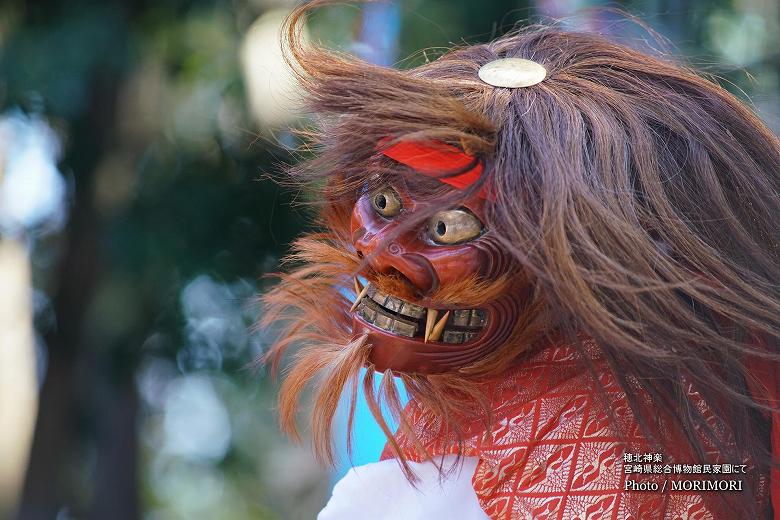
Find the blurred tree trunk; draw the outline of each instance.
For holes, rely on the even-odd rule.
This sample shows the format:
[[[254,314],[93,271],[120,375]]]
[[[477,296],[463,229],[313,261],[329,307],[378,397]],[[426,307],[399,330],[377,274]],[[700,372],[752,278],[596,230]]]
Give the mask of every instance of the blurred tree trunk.
[[[48,348],[48,364],[43,385],[41,389],[38,417],[19,515],[21,519],[51,519],[63,508],[70,509],[79,505],[74,475],[69,473],[73,461],[69,459],[83,454],[79,432],[79,418],[82,414],[78,403],[83,401],[85,386],[89,381],[80,381],[79,372],[84,360],[83,337],[84,316],[100,274],[98,219],[89,200],[90,170],[85,170],[77,177],[76,198],[66,231],[67,247],[59,267],[58,288],[53,304],[57,319],[56,328],[44,338]],[[75,140],[98,136],[74,136]]]
[[[95,92],[89,116],[90,124],[81,125],[73,135],[73,169],[76,174],[75,199],[66,232],[67,245],[59,265],[56,294],[52,302],[58,321],[55,329],[44,338],[48,348],[48,365],[41,391],[38,418],[19,516],[22,519],[52,519],[62,509],[78,508],[80,502],[74,475],[70,473],[72,458],[82,456],[84,451],[79,433],[81,411],[78,403],[83,402],[88,379],[79,377],[84,365],[83,325],[85,314],[101,273],[100,246],[100,223],[91,201],[92,174],[98,159],[94,154],[80,155],[88,148],[76,145],[80,141],[93,141],[95,153],[103,148],[99,145],[111,131],[111,119],[101,116],[112,112],[116,94],[116,85],[103,85],[103,92]]]
[[[139,518],[137,461],[138,457],[136,420],[138,411],[138,400],[131,377],[121,387],[114,390],[115,393],[104,400],[104,406],[108,406],[98,415],[101,420],[98,426],[98,459],[95,474],[94,500],[90,516],[95,519],[128,520]]]
[[[114,345],[90,346],[85,333],[86,313],[106,268],[102,253],[104,224],[93,200],[93,183],[96,170],[105,153],[111,150],[116,134],[115,108],[123,78],[121,74],[101,68],[99,64],[89,71],[89,106],[78,118],[70,121],[68,153],[63,162],[65,171],[72,170],[75,181],[74,200],[65,233],[65,247],[58,266],[53,301],[58,325],[44,338],[48,348],[48,365],[41,391],[37,423],[18,517],[25,520],[54,519],[60,513],[82,517],[90,509],[94,518],[129,519],[138,517],[136,426],[137,405],[131,367],[126,367],[120,380],[95,377],[90,373],[95,367],[110,366]],[[66,7],[53,1],[28,4],[26,23],[46,30],[56,28]],[[118,49],[127,45],[128,25],[126,19],[115,35]]]

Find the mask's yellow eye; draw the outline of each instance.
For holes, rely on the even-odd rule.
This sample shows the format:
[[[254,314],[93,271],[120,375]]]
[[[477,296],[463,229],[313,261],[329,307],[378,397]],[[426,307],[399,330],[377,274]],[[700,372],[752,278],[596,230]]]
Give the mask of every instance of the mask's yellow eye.
[[[430,220],[428,226],[428,231],[431,238],[435,243],[449,245],[462,243],[473,239],[481,235],[483,229],[483,225],[473,214],[466,210],[462,209],[455,209],[436,213]]]
[[[371,194],[371,204],[375,211],[380,215],[386,218],[391,218],[397,216],[400,212],[402,208],[402,203],[398,194],[392,188],[386,187],[376,191]]]

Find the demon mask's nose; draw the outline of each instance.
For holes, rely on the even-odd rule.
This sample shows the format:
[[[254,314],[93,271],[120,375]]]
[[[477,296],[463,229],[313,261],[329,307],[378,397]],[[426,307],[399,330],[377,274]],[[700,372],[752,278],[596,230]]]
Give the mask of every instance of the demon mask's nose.
[[[383,237],[384,233],[373,233],[362,227],[354,234],[354,246],[359,256],[365,260],[369,267],[377,273],[394,276],[400,278],[409,284],[413,290],[421,295],[428,295],[438,287],[438,280],[434,269],[430,261],[411,244],[401,238],[390,239]]]

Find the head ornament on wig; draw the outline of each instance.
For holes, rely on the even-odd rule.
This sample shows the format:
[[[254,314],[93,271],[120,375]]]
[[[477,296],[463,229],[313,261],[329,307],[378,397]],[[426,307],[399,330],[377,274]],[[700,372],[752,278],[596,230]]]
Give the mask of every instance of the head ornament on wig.
[[[291,60],[320,127],[312,139],[320,154],[290,170],[291,183],[317,192],[319,230],[297,240],[279,285],[264,296],[266,324],[284,320],[288,327],[266,358],[276,366],[291,346],[296,351],[279,395],[282,425],[295,436],[298,398],[307,384],[320,377],[314,396],[312,431],[317,454],[332,462],[331,427],[342,390],[357,387],[362,366],[384,372],[379,392],[374,392],[372,369],[362,382],[372,411],[398,454],[398,447],[380,412],[380,398],[400,417],[400,431],[410,432],[397,397],[396,376],[451,437],[461,436],[459,416],[481,412],[487,432],[493,427],[483,386],[522,361],[529,351],[560,337],[582,350],[582,371],[593,371],[580,339],[593,339],[636,412],[642,394],[650,396],[657,410],[674,419],[694,454],[706,452],[698,431],[732,461],[742,455],[721,444],[712,426],[695,407],[681,407],[690,380],[714,414],[729,426],[753,460],[765,465],[771,460],[764,416],[778,406],[775,400],[755,400],[749,389],[761,383],[750,366],[777,362],[780,325],[778,203],[780,155],[777,137],[732,94],[666,57],[643,53],[596,35],[535,26],[486,43],[454,49],[434,61],[409,70],[390,69],[300,43],[299,34],[312,3],[295,11],[286,27]],[[505,88],[479,76],[492,61],[531,58],[545,70],[543,81],[526,87]],[[662,448],[664,438],[654,434],[656,417],[638,416],[641,428]],[[747,508],[752,507],[745,494],[722,494]],[[356,303],[344,295],[350,287],[356,292]]]
[[[486,63],[487,64],[481,66],[478,73],[480,79],[486,83],[496,87],[515,88],[528,87],[536,84],[540,82],[546,77],[547,71],[542,65],[531,60],[520,58],[503,58]]]

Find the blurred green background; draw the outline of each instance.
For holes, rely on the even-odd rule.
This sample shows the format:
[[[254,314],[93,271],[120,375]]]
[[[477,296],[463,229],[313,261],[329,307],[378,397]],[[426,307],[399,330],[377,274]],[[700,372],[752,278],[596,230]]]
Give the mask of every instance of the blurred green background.
[[[262,177],[295,160],[296,139],[286,128],[306,119],[296,108],[296,90],[281,61],[277,45],[279,24],[294,2],[277,0],[39,1],[3,0],[0,12],[0,461],[0,517],[35,519],[107,518],[186,519],[312,518],[325,502],[335,474],[315,464],[306,446],[295,446],[279,435],[273,408],[274,385],[262,370],[256,373],[244,367],[270,344],[275,331],[250,329],[259,312],[252,299],[268,287],[263,275],[274,271],[293,237],[306,229],[308,213],[293,203],[306,195],[286,192]],[[381,64],[408,66],[433,56],[452,43],[486,41],[523,20],[562,19],[565,25],[608,33],[641,43],[648,35],[613,11],[582,11],[590,7],[617,6],[636,16],[670,41],[672,51],[719,78],[720,83],[747,101],[776,132],[780,126],[780,8],[776,0],[642,0],[609,4],[585,0],[489,1],[401,0],[364,6],[338,7],[317,14],[310,25],[309,36]]]

